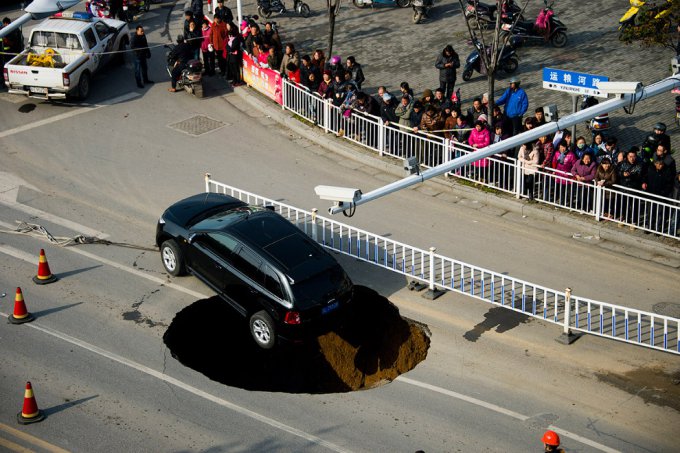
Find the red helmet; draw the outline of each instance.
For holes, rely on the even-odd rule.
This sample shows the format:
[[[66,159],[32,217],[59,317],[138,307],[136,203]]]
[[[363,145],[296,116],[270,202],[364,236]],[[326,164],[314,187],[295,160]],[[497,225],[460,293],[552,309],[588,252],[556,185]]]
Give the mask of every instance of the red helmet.
[[[560,439],[557,433],[551,430],[547,430],[544,434],[541,441],[548,445],[556,447],[560,445]]]

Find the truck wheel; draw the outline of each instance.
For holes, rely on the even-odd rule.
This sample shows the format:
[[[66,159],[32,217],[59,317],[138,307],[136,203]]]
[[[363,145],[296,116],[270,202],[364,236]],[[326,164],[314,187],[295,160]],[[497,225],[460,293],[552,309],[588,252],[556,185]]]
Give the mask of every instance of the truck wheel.
[[[270,349],[274,347],[275,343],[275,327],[272,318],[263,310],[252,315],[249,321],[249,326],[251,334],[257,345],[263,349]]]
[[[78,85],[77,90],[77,97],[81,100],[85,100],[89,95],[91,86],[91,77],[89,71],[84,71],[81,75]]]

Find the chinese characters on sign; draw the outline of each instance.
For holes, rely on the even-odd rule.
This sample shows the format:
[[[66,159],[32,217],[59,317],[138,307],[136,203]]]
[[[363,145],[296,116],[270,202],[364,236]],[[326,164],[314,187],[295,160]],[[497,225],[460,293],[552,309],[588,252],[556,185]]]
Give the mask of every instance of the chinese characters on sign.
[[[263,93],[278,103],[282,105],[282,83],[280,74],[276,71],[266,68],[261,68],[248,54],[243,53],[243,79],[248,85]]]
[[[607,94],[600,91],[597,87],[598,82],[606,82],[610,79],[605,76],[582,73],[551,68],[543,68],[543,88],[567,92],[576,95],[586,95],[606,98]]]

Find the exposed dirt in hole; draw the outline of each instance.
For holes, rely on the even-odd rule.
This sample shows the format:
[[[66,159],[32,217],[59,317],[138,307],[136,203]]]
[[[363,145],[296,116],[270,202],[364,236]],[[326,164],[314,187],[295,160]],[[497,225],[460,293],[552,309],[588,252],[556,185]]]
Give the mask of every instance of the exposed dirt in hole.
[[[680,412],[680,369],[669,374],[660,368],[656,367],[641,367],[622,374],[610,373],[596,373],[597,378],[631,394],[641,397],[645,402],[661,406],[667,406]]]
[[[313,339],[302,345],[282,344],[269,351],[260,349],[251,337],[245,320],[218,297],[199,300],[178,313],[164,335],[164,341],[174,357],[183,364],[221,383],[250,390],[302,393],[322,393],[345,392],[373,387],[392,380],[401,374],[410,370],[426,358],[430,342],[427,326],[401,317],[396,307],[374,291],[358,285],[355,290],[355,301],[342,327]]]

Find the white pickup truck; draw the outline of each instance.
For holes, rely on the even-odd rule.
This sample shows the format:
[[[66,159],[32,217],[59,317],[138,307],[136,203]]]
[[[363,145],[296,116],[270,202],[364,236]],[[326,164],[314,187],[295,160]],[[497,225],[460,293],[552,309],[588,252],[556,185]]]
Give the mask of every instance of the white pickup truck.
[[[3,71],[5,84],[10,93],[19,94],[41,99],[64,99],[68,96],[84,100],[89,95],[92,76],[112,60],[124,61],[124,52],[129,42],[129,29],[127,23],[119,20],[94,18],[87,13],[77,12],[50,17],[35,27],[31,32],[28,48],[5,64]]]

